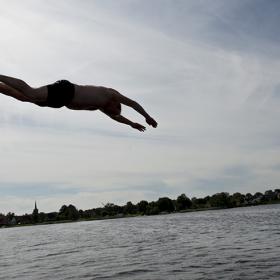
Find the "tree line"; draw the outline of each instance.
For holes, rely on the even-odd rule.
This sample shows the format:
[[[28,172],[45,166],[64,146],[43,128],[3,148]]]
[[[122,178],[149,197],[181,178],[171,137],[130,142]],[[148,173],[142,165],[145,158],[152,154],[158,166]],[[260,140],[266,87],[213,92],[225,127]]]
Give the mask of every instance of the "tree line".
[[[129,201],[125,205],[121,206],[111,203],[107,203],[102,207],[85,210],[79,210],[73,205],[63,205],[58,212],[44,213],[34,209],[33,213],[18,216],[10,212],[5,215],[0,213],[0,226],[25,225],[30,224],[59,222],[70,221],[99,219],[110,218],[116,218],[140,215],[154,215],[168,213],[190,211],[211,209],[230,208],[263,204],[274,203],[280,203],[280,189],[275,189],[274,191],[270,190],[267,191],[263,194],[258,192],[253,195],[249,193],[245,194],[246,195],[237,192],[231,195],[226,192],[217,193],[211,196],[207,196],[203,198],[192,197],[191,199],[184,194],[179,195],[176,199],[171,199],[167,197],[162,197],[155,201],[150,202],[143,200],[135,204]]]

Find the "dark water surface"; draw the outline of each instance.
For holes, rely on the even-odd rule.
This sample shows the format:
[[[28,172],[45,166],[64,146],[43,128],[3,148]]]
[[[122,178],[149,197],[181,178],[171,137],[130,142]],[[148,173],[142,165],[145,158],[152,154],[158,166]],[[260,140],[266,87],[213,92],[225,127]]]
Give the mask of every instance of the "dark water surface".
[[[139,279],[188,279],[192,280],[201,279],[238,279],[242,280],[251,279],[265,280],[270,279],[280,280],[280,205],[271,205],[214,211],[131,218],[63,224],[1,229],[0,234],[0,279],[6,280],[11,279]]]

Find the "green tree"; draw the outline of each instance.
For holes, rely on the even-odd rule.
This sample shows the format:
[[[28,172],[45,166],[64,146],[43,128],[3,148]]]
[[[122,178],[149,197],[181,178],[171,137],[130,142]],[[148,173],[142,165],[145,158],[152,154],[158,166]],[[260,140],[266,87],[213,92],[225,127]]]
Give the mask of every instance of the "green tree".
[[[79,212],[75,206],[71,204],[68,207],[68,219],[72,220],[76,220],[79,219]]]
[[[8,224],[8,220],[6,216],[4,214],[0,213],[0,226],[7,225]]]
[[[6,215],[7,221],[8,219],[8,223],[11,223],[15,216],[15,214],[11,212],[10,212]]]
[[[200,198],[198,198],[194,197],[194,199],[193,197],[191,201],[192,203],[192,208],[198,209],[208,207],[210,207],[210,202],[209,204],[210,197]]]
[[[64,205],[60,208],[59,213],[59,219],[62,220],[77,220],[79,217],[79,212],[75,206],[71,204],[68,206]]]
[[[45,213],[41,212],[38,214],[38,221],[41,223],[45,222],[45,221],[47,217],[47,215]]]
[[[135,205],[130,201],[129,202],[128,201],[124,207],[124,213],[127,214],[136,214],[137,212],[137,206]]]
[[[137,205],[138,209],[141,214],[146,214],[147,212],[149,203],[147,201],[144,200],[140,201]]]
[[[60,219],[59,217],[59,213],[55,212],[51,212],[46,214],[47,218],[46,216],[46,221],[48,221],[52,222]]]
[[[246,201],[249,203],[253,200],[253,195],[251,193],[247,193],[245,196]]]
[[[236,193],[235,193],[231,196],[230,197],[230,204],[234,207],[238,207],[243,205],[245,201],[245,196],[238,192]]]
[[[118,207],[120,207],[112,203],[106,203],[108,204],[104,205],[104,212],[102,212],[107,214],[105,215],[114,216],[118,213]]]
[[[158,203],[153,201],[149,203],[147,208],[147,212],[145,212],[149,215],[155,215],[159,214],[160,211],[159,210]]]
[[[181,195],[177,197],[176,204],[176,210],[181,211],[179,210],[184,210],[190,208],[192,206],[192,202],[185,194],[181,194]]]
[[[230,207],[231,205],[230,201],[229,194],[225,192],[221,192],[221,193],[214,194],[210,199],[209,202],[212,207],[222,207],[220,208],[226,207]]]
[[[84,218],[84,211],[80,209],[79,212],[79,216],[80,218]]]
[[[59,216],[62,216],[60,217],[65,216],[66,216],[67,208],[67,207],[68,206],[64,205],[60,208],[59,212]]]
[[[160,212],[169,212],[169,213],[174,211],[175,209],[175,208],[171,199],[167,197],[161,197],[163,198],[159,198],[157,202],[158,208]]]

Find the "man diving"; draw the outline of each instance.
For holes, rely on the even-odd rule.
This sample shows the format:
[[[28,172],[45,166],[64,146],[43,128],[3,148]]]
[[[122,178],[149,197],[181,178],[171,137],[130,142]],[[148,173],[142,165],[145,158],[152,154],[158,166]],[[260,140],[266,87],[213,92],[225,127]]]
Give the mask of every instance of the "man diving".
[[[144,110],[142,106],[135,101],[130,99],[113,89],[100,86],[86,85],[80,85],[74,84],[66,80],[60,80],[52,84],[47,85],[35,88],[32,87],[22,80],[8,76],[0,75],[0,92],[4,94],[15,98],[23,102],[30,102],[42,107],[60,108],[64,106],[73,110],[99,110],[111,118],[116,121],[130,126],[133,128],[143,132],[146,129],[143,125],[133,122],[121,115],[121,104],[128,106],[134,109],[146,119],[147,124],[157,128],[157,122]]]

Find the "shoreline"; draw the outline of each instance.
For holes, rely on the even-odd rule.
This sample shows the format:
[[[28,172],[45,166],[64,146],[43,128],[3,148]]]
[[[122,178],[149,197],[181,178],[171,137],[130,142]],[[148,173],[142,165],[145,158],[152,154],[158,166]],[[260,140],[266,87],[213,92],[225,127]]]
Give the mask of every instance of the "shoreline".
[[[1,226],[0,229],[4,229],[20,227],[36,226],[47,225],[58,224],[71,223],[84,222],[95,221],[106,220],[119,219],[128,218],[143,217],[168,215],[172,214],[189,213],[206,211],[223,210],[230,209],[243,208],[261,206],[280,204],[280,201],[273,201],[270,203],[265,203],[253,205],[244,205],[236,207],[213,207],[207,208],[187,209],[179,211],[169,212],[161,212],[157,214],[145,215],[138,214],[132,215],[125,215],[121,216],[117,215],[113,216],[98,217],[94,218],[83,218],[72,220],[61,220],[45,222],[37,223],[24,224],[6,225]]]

